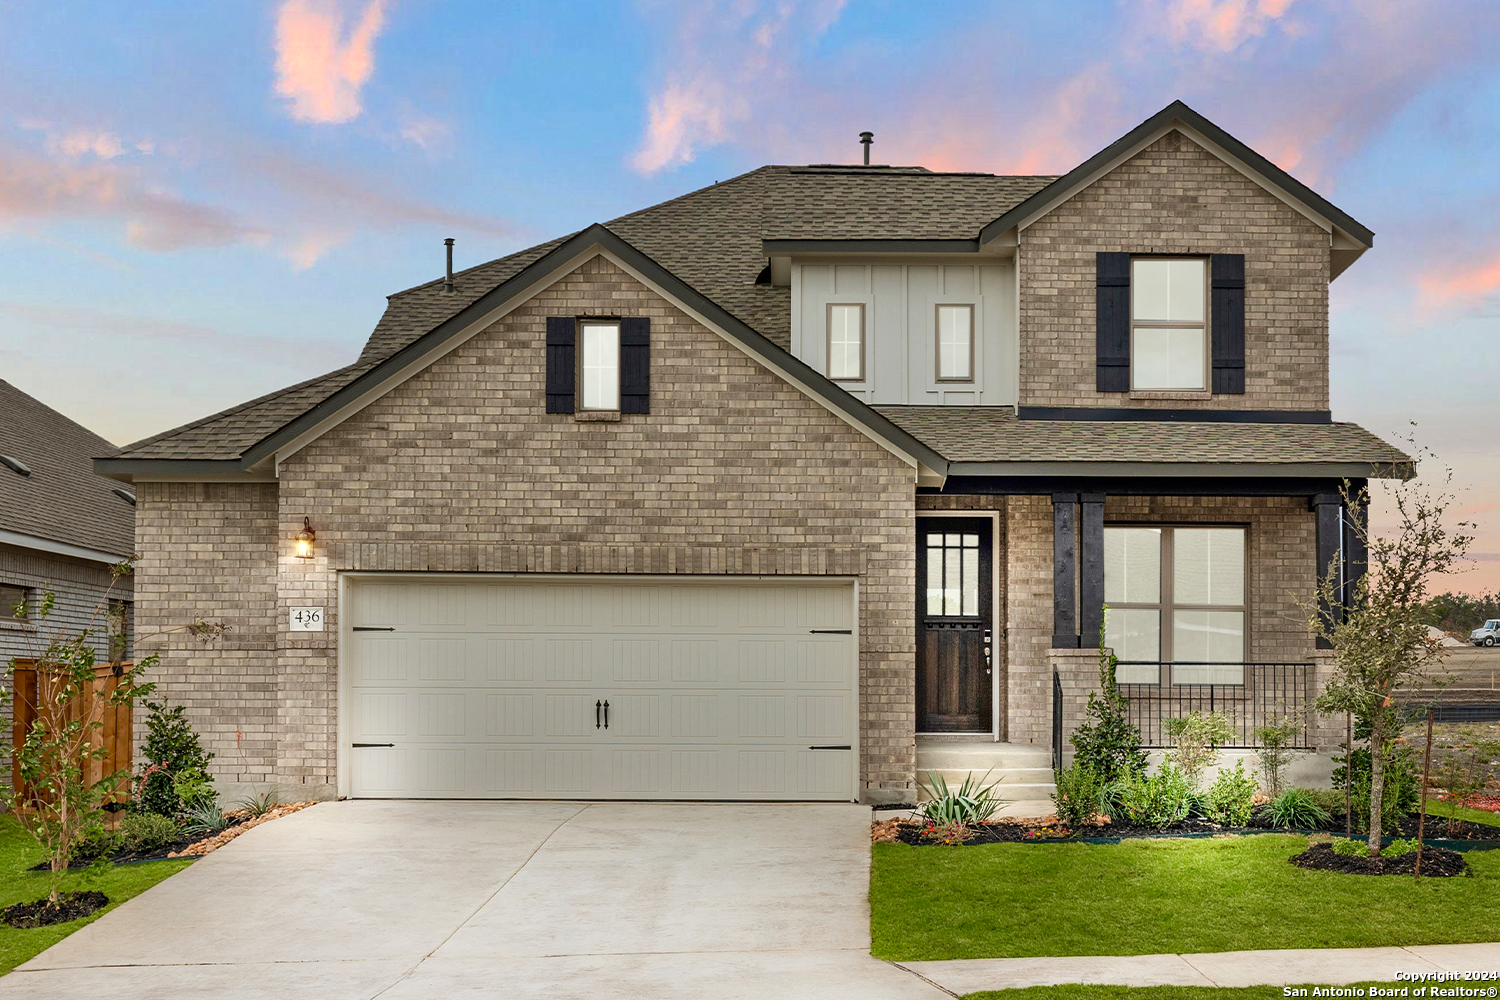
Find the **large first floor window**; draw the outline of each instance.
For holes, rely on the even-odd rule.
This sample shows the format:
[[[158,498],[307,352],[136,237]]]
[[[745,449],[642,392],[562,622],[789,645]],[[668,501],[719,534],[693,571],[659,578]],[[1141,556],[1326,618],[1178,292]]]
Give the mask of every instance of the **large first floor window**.
[[[1116,677],[1120,683],[1242,684],[1246,645],[1246,530],[1239,526],[1106,526],[1104,532],[1105,572],[1106,642],[1122,662]]]

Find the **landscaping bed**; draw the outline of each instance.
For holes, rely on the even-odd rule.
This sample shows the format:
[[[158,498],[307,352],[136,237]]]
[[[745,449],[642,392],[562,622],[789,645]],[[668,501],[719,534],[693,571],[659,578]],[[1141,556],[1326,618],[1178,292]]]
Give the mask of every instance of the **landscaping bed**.
[[[0,911],[0,921],[12,927],[22,929],[33,929],[67,922],[85,917],[107,906],[110,901],[103,893],[96,891],[77,891],[59,894],[58,902],[54,903],[47,899],[15,904]]]
[[[1311,844],[1307,850],[1291,858],[1291,863],[1305,869],[1368,875],[1414,875],[1418,855],[1415,851],[1395,856],[1373,857],[1341,854],[1333,850],[1331,843]],[[1463,855],[1456,851],[1426,846],[1421,852],[1422,876],[1443,877],[1468,875],[1468,867]]]
[[[140,849],[132,849],[122,844],[97,842],[80,845],[70,855],[69,869],[84,869],[90,867],[102,858],[114,864],[131,864],[143,862],[199,857],[208,854],[258,825],[304,809],[317,803],[309,801],[275,806],[257,815],[245,809],[224,814],[228,822],[223,830],[210,836],[184,834],[172,840]],[[48,863],[43,861],[29,869],[35,872],[48,871]]]

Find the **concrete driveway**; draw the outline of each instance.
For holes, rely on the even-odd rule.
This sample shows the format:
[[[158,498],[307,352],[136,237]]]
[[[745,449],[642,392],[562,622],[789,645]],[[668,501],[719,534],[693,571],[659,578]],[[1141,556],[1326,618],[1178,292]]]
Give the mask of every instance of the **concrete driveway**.
[[[0,998],[275,998],[306,996],[329,1000],[479,997],[530,998],[848,998],[935,1000],[948,996],[910,973],[868,956],[869,810],[855,805],[754,805],[354,801],[322,804],[257,828],[66,939],[0,980]]]

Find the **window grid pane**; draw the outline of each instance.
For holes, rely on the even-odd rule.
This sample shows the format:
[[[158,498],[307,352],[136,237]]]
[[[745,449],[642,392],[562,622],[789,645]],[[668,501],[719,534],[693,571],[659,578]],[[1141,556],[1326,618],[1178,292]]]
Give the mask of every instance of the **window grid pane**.
[[[859,305],[831,305],[829,309],[829,377],[835,379],[856,380],[862,377],[862,321],[863,307]]]
[[[938,379],[964,380],[972,378],[971,362],[973,329],[973,308],[966,305],[953,306],[941,305],[937,309],[939,343],[938,358]]]
[[[1205,262],[1200,259],[1137,259],[1132,261],[1132,317],[1136,320],[1200,323],[1205,321]]]
[[[1203,390],[1205,386],[1205,330],[1203,326],[1189,327],[1160,327],[1138,326],[1133,330],[1131,363],[1133,388],[1145,390]]]
[[[1174,603],[1181,605],[1240,605],[1244,603],[1244,530],[1240,528],[1178,528],[1174,534]]]
[[[619,408],[619,330],[617,324],[598,324],[584,323],[583,328],[582,392],[584,409],[614,410]]]
[[[927,589],[926,596],[926,614],[933,616],[974,617],[980,614],[980,579],[979,538],[977,534],[933,534],[927,536],[926,560]]]

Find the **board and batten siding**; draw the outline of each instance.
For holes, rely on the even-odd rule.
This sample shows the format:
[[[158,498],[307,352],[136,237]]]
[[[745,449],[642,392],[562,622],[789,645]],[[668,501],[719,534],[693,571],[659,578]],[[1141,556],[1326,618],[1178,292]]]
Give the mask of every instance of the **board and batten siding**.
[[[819,372],[827,372],[827,317],[829,304],[864,304],[866,337],[865,378],[860,382],[840,381],[841,386],[867,403],[905,405],[1013,405],[1017,402],[1019,361],[1014,268],[1009,261],[983,265],[961,264],[797,263],[792,267],[792,352]],[[975,310],[974,383],[937,382],[936,377],[936,311],[940,304],[972,304]]]

